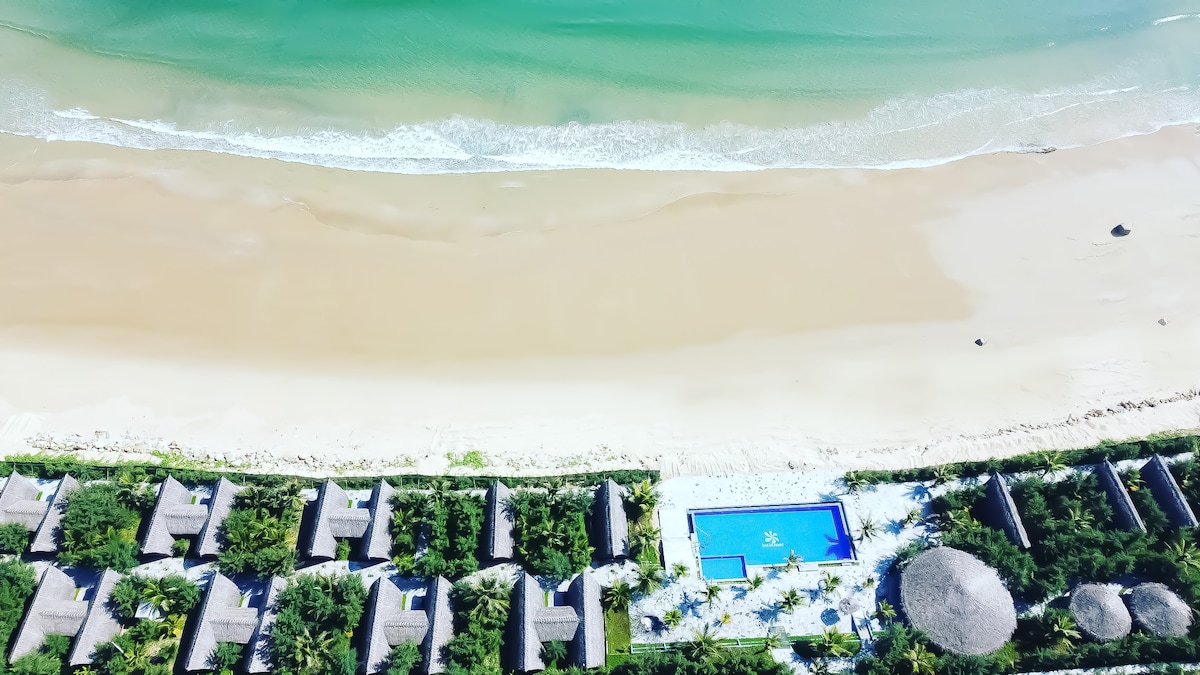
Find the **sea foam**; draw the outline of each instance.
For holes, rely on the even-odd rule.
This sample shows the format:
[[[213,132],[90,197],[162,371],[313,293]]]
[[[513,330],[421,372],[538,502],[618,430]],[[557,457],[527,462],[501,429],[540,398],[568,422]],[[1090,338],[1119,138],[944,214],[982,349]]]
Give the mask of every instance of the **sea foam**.
[[[206,128],[188,128],[171,121],[107,117],[82,108],[54,109],[43,93],[16,82],[0,83],[0,96],[8,104],[0,113],[0,132],[60,141],[84,141],[141,149],[171,149],[215,152],[355,170],[415,174],[461,173],[592,168],[655,170],[748,171],[776,168],[893,168],[931,166],[975,154],[1040,151],[1092,144],[1130,135],[1150,133],[1164,126],[1200,122],[1200,91],[1195,84],[1158,89],[1099,82],[1072,90],[1023,92],[1007,89],[966,90],[929,97],[893,99],[856,118],[792,128],[762,128],[729,122],[697,127],[676,122],[628,121],[588,124],[518,125],[460,117],[403,125],[373,133],[357,133],[331,128],[312,128],[283,133],[266,132],[239,121],[220,122]]]

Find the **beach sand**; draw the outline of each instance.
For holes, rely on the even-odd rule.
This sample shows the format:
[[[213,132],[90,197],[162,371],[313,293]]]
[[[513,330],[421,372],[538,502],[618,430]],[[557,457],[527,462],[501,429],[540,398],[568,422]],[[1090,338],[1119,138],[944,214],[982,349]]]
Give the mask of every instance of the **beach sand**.
[[[1181,127],[1095,146],[1043,154],[978,156],[932,168],[712,173],[577,171],[430,176],[371,174],[204,153],[134,150],[0,135],[0,451],[83,446],[95,457],[173,448],[191,457],[310,472],[446,471],[466,451],[482,452],[487,472],[509,473],[648,466],[673,474],[914,465],[1200,428],[1200,184],[1200,133]],[[1108,230],[1122,221],[1133,233],[1118,240]]]

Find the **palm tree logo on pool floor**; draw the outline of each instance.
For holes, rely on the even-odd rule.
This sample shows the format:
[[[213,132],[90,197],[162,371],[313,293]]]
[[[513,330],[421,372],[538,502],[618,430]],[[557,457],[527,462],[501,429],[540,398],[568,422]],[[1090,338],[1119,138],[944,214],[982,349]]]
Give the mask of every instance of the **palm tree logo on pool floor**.
[[[764,546],[780,546],[780,536],[774,531],[769,530],[764,532]]]

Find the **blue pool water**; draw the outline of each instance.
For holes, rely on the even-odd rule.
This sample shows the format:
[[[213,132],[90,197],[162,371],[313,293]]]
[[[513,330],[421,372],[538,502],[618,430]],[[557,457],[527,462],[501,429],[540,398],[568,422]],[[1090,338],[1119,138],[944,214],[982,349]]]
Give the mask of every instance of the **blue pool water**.
[[[784,564],[792,552],[808,563],[853,559],[852,542],[847,531],[841,505],[837,503],[706,511],[691,513],[691,526],[698,539],[702,575],[709,580],[745,579],[747,567]]]

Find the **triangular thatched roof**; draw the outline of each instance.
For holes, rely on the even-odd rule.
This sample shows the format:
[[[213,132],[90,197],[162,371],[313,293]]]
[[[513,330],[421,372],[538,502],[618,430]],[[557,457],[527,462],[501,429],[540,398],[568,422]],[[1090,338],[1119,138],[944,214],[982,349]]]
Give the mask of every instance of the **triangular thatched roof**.
[[[511,491],[507,485],[498,480],[492,483],[487,492],[486,499],[485,528],[485,545],[484,556],[487,561],[496,562],[512,560],[514,555],[514,541],[513,534],[514,526],[513,517],[507,505]]]
[[[597,557],[602,560],[612,560],[630,557],[630,548],[628,522],[624,507],[624,488],[609,477],[595,491],[594,525],[596,539],[595,546]]]
[[[1134,531],[1146,531],[1145,525],[1127,489],[1121,480],[1115,468],[1109,461],[1105,460],[1096,467],[1095,472],[1099,483],[1106,495],[1107,500],[1113,511],[1113,518],[1118,527],[1125,530]]]
[[[1132,626],[1131,615],[1125,604],[1113,587],[1100,584],[1089,583],[1077,586],[1071,593],[1069,607],[1079,629],[1091,638],[1100,641],[1106,641],[1120,638],[1129,634]]]
[[[1163,458],[1156,454],[1142,467],[1140,473],[1156,502],[1166,515],[1173,526],[1194,528],[1200,524]]]
[[[41,491],[32,481],[14,471],[8,478],[0,492],[0,524],[20,523],[30,532],[36,531],[45,517],[50,502],[36,499]]]
[[[1011,595],[994,570],[975,557],[962,551],[944,546],[928,550],[914,558],[903,571],[901,579],[901,599],[903,610],[913,627],[926,633],[933,642],[944,650],[967,655],[982,655],[996,651],[1010,639],[1016,627],[1016,615]]]
[[[1187,634],[1192,622],[1192,610],[1173,592],[1166,586],[1160,583],[1142,583],[1135,587],[1131,593],[1130,602],[1133,617],[1143,628],[1152,633],[1165,636],[1182,636]]]
[[[68,498],[71,493],[79,488],[79,483],[68,474],[63,476],[51,501],[46,514],[36,532],[29,549],[31,553],[56,553],[58,549],[58,533],[62,517],[65,512]]]
[[[1024,549],[1028,549],[1032,546],[1005,479],[997,472],[993,471],[985,489],[986,505],[986,516],[992,526],[1003,531],[1012,543]]]

